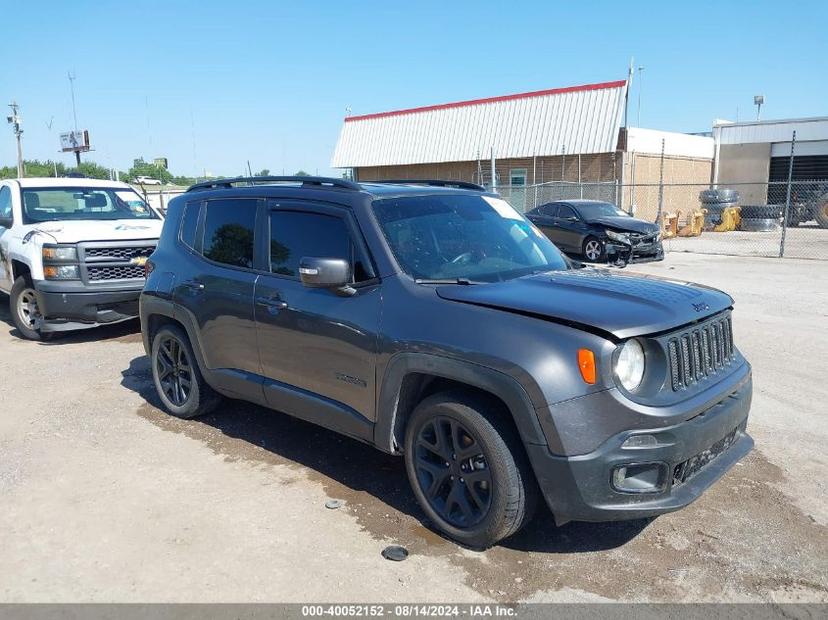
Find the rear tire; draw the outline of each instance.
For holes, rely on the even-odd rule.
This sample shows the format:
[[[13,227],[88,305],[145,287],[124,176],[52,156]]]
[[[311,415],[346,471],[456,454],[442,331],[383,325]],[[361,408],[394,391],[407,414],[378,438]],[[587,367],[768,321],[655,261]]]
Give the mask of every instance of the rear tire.
[[[175,326],[164,326],[154,336],[151,351],[151,363],[153,380],[159,397],[167,411],[174,416],[186,419],[194,418],[209,413],[219,404],[221,397],[206,382],[201,373],[190,342],[183,330]]]
[[[518,435],[513,427],[489,401],[464,392],[445,392],[428,397],[416,407],[407,425],[405,440],[405,464],[410,483],[419,504],[435,527],[449,537],[471,548],[485,549],[516,532],[532,518],[537,501],[537,485]]]
[[[21,335],[26,339],[34,341],[40,341],[45,339],[40,327],[43,318],[38,307],[36,292],[29,277],[21,274],[15,281],[10,292],[10,310],[15,326]]]

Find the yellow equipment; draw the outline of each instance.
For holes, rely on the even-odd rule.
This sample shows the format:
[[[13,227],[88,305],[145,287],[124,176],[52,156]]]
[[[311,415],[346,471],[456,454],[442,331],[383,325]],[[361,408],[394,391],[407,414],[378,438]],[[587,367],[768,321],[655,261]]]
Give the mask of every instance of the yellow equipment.
[[[663,238],[671,238],[677,236],[678,220],[681,212],[678,211],[674,213],[662,213],[662,234]]]
[[[695,210],[688,215],[686,225],[677,232],[678,237],[691,237],[700,236],[704,227],[705,209],[700,210]]]
[[[733,231],[738,229],[741,221],[740,212],[740,207],[728,207],[723,210],[721,223],[714,227],[713,232],[726,232]]]

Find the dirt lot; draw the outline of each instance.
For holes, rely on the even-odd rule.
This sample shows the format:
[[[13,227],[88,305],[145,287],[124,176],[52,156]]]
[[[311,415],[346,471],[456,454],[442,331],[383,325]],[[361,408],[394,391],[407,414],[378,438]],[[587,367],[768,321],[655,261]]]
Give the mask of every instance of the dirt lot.
[[[725,287],[736,299],[735,331],[738,344],[754,365],[756,389],[750,427],[758,448],[696,503],[682,511],[650,521],[600,525],[572,523],[557,529],[543,513],[528,531],[483,554],[462,549],[427,530],[408,491],[402,461],[289,417],[242,403],[228,402],[218,413],[200,421],[178,421],[158,410],[136,323],[65,337],[53,343],[37,344],[16,339],[3,296],[0,307],[0,601],[363,601],[540,601],[619,600],[694,601],[828,601],[828,382],[828,262],[670,254],[667,261],[634,269]],[[379,553],[389,543],[406,544],[412,556],[402,564],[385,561]],[[346,500],[338,511],[323,507],[329,497]]]

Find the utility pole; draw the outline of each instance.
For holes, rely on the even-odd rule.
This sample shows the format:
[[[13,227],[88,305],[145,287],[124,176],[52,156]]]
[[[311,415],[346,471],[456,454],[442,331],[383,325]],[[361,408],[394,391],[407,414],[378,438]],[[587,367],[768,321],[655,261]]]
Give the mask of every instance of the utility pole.
[[[75,98],[74,85],[75,76],[70,72],[66,72],[70,83],[70,88],[72,104],[74,127],[75,135],[77,135],[78,129]],[[79,150],[75,150],[76,164],[79,168],[81,162]]]
[[[21,120],[18,113],[19,107],[15,100],[9,106],[12,111],[12,115],[7,117],[8,123],[12,125],[16,139],[17,147],[17,158],[18,178],[24,178],[24,168],[22,150],[22,137],[23,131],[20,126],[21,124]]]

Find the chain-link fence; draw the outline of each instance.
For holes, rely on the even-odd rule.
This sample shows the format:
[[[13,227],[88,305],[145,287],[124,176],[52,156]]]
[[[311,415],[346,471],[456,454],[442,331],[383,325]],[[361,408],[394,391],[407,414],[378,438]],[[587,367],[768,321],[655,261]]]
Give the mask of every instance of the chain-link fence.
[[[789,257],[828,260],[828,180],[749,183],[729,184],[712,190],[710,184],[649,184],[623,185],[614,182],[594,183],[548,183],[540,185],[498,188],[498,192],[518,210],[525,212],[553,201],[586,199],[609,202],[635,217],[659,224],[664,229],[664,249],[669,252],[689,252],[748,256]]]

